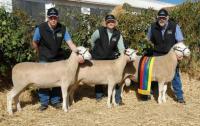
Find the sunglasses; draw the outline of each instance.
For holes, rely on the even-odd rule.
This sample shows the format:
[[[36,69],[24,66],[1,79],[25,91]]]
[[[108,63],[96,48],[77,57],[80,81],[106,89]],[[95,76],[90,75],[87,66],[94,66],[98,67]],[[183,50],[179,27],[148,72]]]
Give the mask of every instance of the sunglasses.
[[[159,20],[167,20],[167,17],[158,17]]]
[[[52,16],[48,18],[51,20],[57,20],[59,18],[56,16]]]
[[[106,24],[112,23],[116,23],[116,21],[114,20],[109,20],[105,22],[107,23]]]

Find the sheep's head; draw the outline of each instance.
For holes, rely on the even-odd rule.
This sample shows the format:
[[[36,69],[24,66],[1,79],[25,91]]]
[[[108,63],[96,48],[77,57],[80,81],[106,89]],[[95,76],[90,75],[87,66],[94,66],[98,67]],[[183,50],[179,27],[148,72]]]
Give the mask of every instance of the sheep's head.
[[[91,55],[89,51],[87,50],[89,49],[84,48],[86,47],[81,46],[77,47],[78,53],[80,55],[81,55],[84,60],[91,60]]]
[[[128,57],[129,56],[130,61],[134,61],[137,57],[136,52],[137,54],[137,51],[133,49],[128,48],[128,49],[125,50],[125,53]]]
[[[178,58],[182,58],[184,56],[188,57],[190,55],[190,51],[188,47],[182,42],[180,42],[176,44],[173,46],[173,49],[176,54]]]

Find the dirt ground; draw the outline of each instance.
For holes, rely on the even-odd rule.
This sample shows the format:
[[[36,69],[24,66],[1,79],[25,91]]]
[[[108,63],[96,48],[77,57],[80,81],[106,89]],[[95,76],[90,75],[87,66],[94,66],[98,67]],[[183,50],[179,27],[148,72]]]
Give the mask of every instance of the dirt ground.
[[[37,109],[39,106],[37,99],[31,95],[30,91],[26,91],[21,94],[21,102],[23,110],[22,112],[15,112],[13,116],[9,116],[6,111],[6,96],[7,88],[5,89],[1,88],[0,93],[0,126],[51,126],[167,126],[200,126],[200,81],[189,79],[187,75],[182,75],[183,87],[186,105],[179,104],[175,102],[173,98],[170,94],[170,88],[168,89],[167,102],[159,106],[156,101],[153,97],[150,101],[140,101],[136,94],[135,90],[130,90],[124,93],[123,101],[126,105],[115,107],[109,109],[106,107],[106,103],[107,97],[106,97],[101,101],[97,103],[94,97],[94,87],[83,86],[78,90],[77,95],[77,99],[76,103],[72,105],[67,113],[61,110],[57,110],[51,107],[49,107],[45,112],[39,112]]]

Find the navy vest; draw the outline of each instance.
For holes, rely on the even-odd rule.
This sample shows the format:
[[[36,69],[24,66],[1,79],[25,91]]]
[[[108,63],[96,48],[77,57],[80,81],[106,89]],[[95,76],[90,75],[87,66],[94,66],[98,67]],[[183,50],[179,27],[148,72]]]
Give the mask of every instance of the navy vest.
[[[44,61],[51,62],[60,60],[64,59],[63,54],[62,55],[63,51],[61,48],[62,43],[66,29],[64,26],[59,23],[57,25],[55,29],[53,30],[50,29],[47,22],[44,22],[37,27],[39,27],[39,31],[41,36],[41,38],[39,42],[39,59],[40,61]]]
[[[119,53],[117,46],[118,42],[120,38],[120,32],[116,29],[114,29],[113,33],[110,40],[109,39],[107,31],[107,28],[105,27],[101,27],[97,30],[99,30],[100,38],[95,41],[94,47],[91,53],[93,58],[93,59],[100,60],[107,60],[116,59],[118,57]]]
[[[154,52],[155,52],[162,55],[163,54],[164,54],[168,53],[174,44],[176,44],[175,34],[176,30],[176,23],[171,21],[170,22],[169,20],[168,25],[165,32],[163,38],[162,35],[161,31],[162,29],[157,22],[152,24],[151,27],[151,34],[152,32],[151,40],[154,45]]]

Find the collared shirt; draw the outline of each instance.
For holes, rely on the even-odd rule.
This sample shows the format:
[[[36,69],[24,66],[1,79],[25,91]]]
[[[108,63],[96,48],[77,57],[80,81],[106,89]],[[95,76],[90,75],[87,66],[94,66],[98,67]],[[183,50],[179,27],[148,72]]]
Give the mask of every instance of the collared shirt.
[[[177,42],[182,42],[184,39],[182,32],[179,25],[177,23],[176,27],[175,38]],[[151,27],[149,27],[147,35],[149,41],[151,39],[151,35],[152,35],[151,31]],[[161,32],[162,32],[162,37],[164,37],[164,34],[168,25],[168,22],[164,28],[163,28]]]
[[[41,38],[40,32],[38,26],[35,30],[33,37],[33,41],[38,42],[38,44]],[[66,31],[64,35],[64,39],[67,43],[70,39],[71,41],[71,38],[68,32]]]
[[[100,38],[100,35],[99,30],[96,30],[92,35],[90,40],[92,48],[93,48],[96,40]],[[120,37],[120,38],[118,42],[117,47],[120,53],[123,53],[125,49],[124,43],[123,42],[123,38],[121,34]],[[107,31],[109,39],[110,40],[112,36],[112,31],[111,31],[107,29]]]

